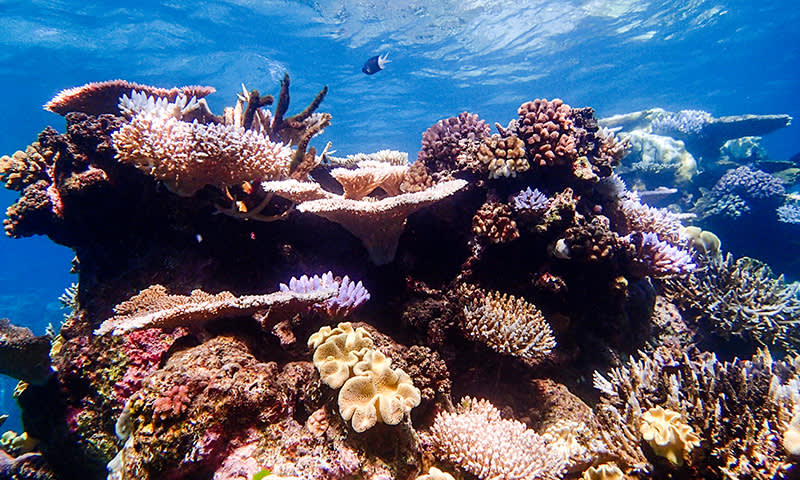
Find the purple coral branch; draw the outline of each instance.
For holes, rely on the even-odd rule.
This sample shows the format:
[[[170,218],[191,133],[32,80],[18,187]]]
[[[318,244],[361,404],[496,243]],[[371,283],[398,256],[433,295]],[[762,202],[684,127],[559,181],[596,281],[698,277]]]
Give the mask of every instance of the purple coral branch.
[[[638,245],[636,259],[640,262],[647,266],[653,275],[660,275],[683,274],[693,271],[696,267],[690,254],[686,251],[659,239],[657,234],[652,232],[646,232],[639,234],[630,234],[626,238],[636,244],[636,236],[640,237],[640,244]]]
[[[325,288],[337,288],[337,295],[322,303],[315,304],[314,308],[322,313],[334,318],[340,318],[348,316],[355,309],[370,299],[370,294],[363,285],[361,281],[354,282],[346,275],[340,279],[335,278],[330,270],[321,276],[317,275],[310,277],[303,275],[299,278],[292,277],[288,285],[283,283],[279,285],[280,291],[291,291],[299,293],[306,293]]]

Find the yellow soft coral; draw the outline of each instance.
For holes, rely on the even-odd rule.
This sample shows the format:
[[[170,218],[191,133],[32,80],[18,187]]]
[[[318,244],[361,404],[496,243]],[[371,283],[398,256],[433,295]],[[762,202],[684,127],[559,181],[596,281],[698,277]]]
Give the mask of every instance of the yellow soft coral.
[[[415,480],[455,480],[453,476],[446,472],[444,472],[435,467],[431,467],[428,473],[418,476]]]
[[[338,401],[340,413],[345,421],[352,421],[353,430],[362,432],[372,427],[379,421],[392,425],[398,424],[406,413],[419,404],[421,399],[420,392],[413,384],[410,377],[403,370],[391,368],[391,361],[380,352],[375,350],[369,350],[353,368],[354,376],[346,381],[339,392]]]
[[[615,463],[611,462],[612,463],[606,463],[588,468],[582,475],[582,480],[623,480],[626,478],[624,474]]]
[[[309,347],[314,348],[313,363],[318,370],[323,382],[332,388],[340,388],[352,375],[352,369],[373,346],[373,341],[365,329],[361,328],[353,329],[351,322],[341,322],[335,329],[328,326],[323,327],[309,338],[308,343]]]
[[[793,456],[800,456],[800,411],[794,415],[783,435],[783,445],[787,452],[788,453]]]
[[[675,465],[683,465],[683,455],[689,453],[693,448],[700,445],[700,439],[693,431],[692,427],[682,421],[680,413],[657,406],[643,413],[641,420],[640,431],[644,439],[649,443],[655,454],[666,458]]]

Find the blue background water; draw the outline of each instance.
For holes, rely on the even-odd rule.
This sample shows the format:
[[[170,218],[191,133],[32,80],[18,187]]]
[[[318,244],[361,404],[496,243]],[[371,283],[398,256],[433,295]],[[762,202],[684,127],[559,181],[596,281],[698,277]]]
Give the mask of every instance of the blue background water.
[[[544,1],[461,0],[379,1],[140,1],[124,8],[113,2],[0,1],[0,155],[25,148],[47,124],[63,131],[63,118],[41,110],[41,105],[62,89],[92,81],[120,78],[161,86],[204,84],[218,88],[208,102],[215,112],[232,103],[242,84],[275,95],[284,70],[292,74],[292,114],[305,106],[324,84],[331,88],[321,110],[332,113],[334,122],[316,142],[320,148],[329,139],[339,155],[389,148],[406,151],[415,159],[422,132],[436,121],[468,109],[490,122],[508,123],[522,102],[540,97],[560,97],[573,106],[593,106],[600,117],[654,107],[670,110],[703,109],[715,115],[786,113],[800,119],[800,10],[792,0],[766,2],[689,0],[682,2],[634,0]],[[69,274],[72,252],[43,238],[13,240],[0,237],[0,314],[41,334],[49,322],[58,325],[63,316],[56,298],[77,278]],[[772,158],[785,159],[800,151],[797,124],[765,137],[764,145]],[[370,77],[359,72],[365,58],[388,51],[391,61],[386,70]],[[0,410],[13,410],[9,397],[14,381],[0,381]],[[18,193],[1,190],[0,205],[11,205]],[[8,424],[19,430],[17,419]]]

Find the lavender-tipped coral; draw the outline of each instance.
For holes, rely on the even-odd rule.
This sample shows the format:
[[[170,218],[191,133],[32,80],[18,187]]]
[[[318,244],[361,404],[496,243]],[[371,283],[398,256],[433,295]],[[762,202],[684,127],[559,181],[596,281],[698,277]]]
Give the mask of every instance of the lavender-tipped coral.
[[[648,274],[656,276],[665,275],[684,274],[695,270],[696,265],[688,252],[659,239],[658,234],[651,232],[630,234],[626,239],[634,245],[636,250],[634,261],[645,268]]]
[[[370,299],[370,294],[363,285],[361,281],[354,282],[346,275],[341,278],[335,277],[330,270],[321,276],[317,275],[310,277],[303,275],[299,278],[292,277],[288,284],[280,283],[279,291],[290,291],[300,293],[308,293],[323,289],[335,289],[336,295],[322,303],[315,304],[314,308],[323,312],[331,318],[342,318],[347,316],[358,307]]]

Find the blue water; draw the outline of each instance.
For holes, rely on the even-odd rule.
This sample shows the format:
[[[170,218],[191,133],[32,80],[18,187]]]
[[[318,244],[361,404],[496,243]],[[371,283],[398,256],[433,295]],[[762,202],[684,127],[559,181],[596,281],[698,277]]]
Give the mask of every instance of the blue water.
[[[787,0],[769,2],[688,0],[683,2],[630,0],[550,1],[453,0],[409,1],[141,1],[125,8],[111,2],[25,1],[0,1],[0,138],[0,155],[26,147],[47,124],[63,131],[63,118],[41,110],[41,105],[62,89],[92,81],[119,78],[162,86],[205,84],[218,88],[208,101],[215,112],[232,103],[242,84],[274,95],[285,70],[292,77],[292,114],[305,106],[325,84],[331,89],[320,110],[333,114],[333,124],[315,142],[332,141],[338,155],[388,148],[405,151],[415,158],[423,130],[438,120],[468,109],[489,122],[508,123],[522,102],[540,97],[560,97],[573,106],[593,106],[600,117],[655,107],[668,110],[701,109],[716,115],[785,113],[800,119],[800,9]],[[0,242],[0,314],[41,334],[49,322],[57,325],[63,317],[56,298],[77,278],[69,274],[72,252],[43,238],[13,240],[3,237]],[[800,151],[797,123],[765,137],[763,144],[772,158],[786,159]],[[391,62],[384,71],[368,77],[359,71],[365,59],[388,51]],[[0,410],[10,410],[9,393],[15,383],[4,379],[0,387]],[[18,193],[0,190],[0,205],[11,205]]]

